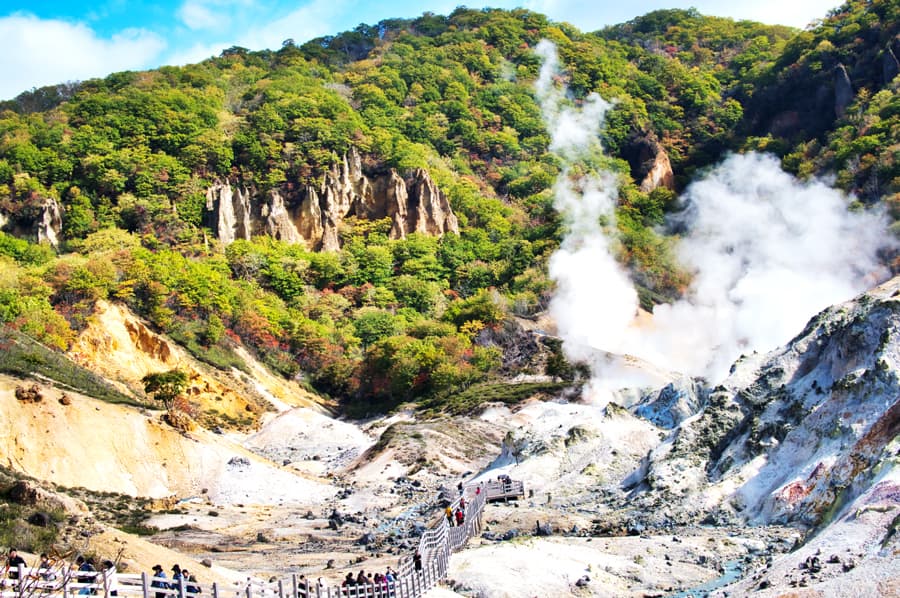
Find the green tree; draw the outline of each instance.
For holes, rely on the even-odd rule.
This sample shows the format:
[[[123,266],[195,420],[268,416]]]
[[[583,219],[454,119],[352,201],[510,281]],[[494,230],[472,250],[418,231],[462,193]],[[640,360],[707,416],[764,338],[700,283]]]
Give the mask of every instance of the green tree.
[[[375,308],[362,308],[357,313],[353,323],[356,335],[359,337],[363,344],[363,348],[366,348],[379,340],[397,334],[401,329],[396,316],[387,311]]]
[[[165,372],[160,372],[148,374],[141,379],[146,393],[152,395],[155,400],[162,401],[165,406],[167,411],[171,411],[173,407],[175,399],[183,392],[186,387],[187,381],[187,374],[180,370],[175,369]]]

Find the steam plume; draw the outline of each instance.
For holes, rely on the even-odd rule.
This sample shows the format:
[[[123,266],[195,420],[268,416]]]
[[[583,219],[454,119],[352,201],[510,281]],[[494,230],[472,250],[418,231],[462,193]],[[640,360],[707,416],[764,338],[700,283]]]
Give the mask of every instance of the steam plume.
[[[552,256],[549,265],[550,276],[557,282],[557,292],[549,307],[568,354],[577,360],[591,360],[596,354],[595,346],[602,345],[605,338],[622,337],[637,309],[637,297],[630,280],[611,254],[608,237],[604,233],[600,222],[614,223],[614,209],[617,190],[614,175],[610,173],[576,176],[571,168],[599,145],[598,135],[606,113],[612,106],[596,94],[590,94],[579,109],[567,103],[564,93],[554,85],[558,64],[555,46],[544,39],[535,49],[544,60],[535,89],[551,136],[550,149],[563,160],[563,168],[554,188],[554,205],[563,217],[567,232],[558,251]]]
[[[630,338],[625,349],[664,363],[668,367],[718,380],[741,353],[770,350],[789,341],[813,315],[830,305],[849,299],[887,276],[877,259],[878,250],[891,242],[885,220],[877,213],[848,211],[846,197],[817,179],[804,184],[782,170],[774,156],[753,153],[730,156],[703,179],[690,185],[681,201],[687,206],[681,218],[688,231],[678,248],[681,261],[696,273],[684,300],[655,308],[652,328]]]
[[[613,173],[574,177],[574,165],[596,148],[603,119],[611,105],[593,93],[579,110],[565,102],[565,93],[553,84],[559,63],[552,43],[543,40],[536,49],[544,61],[535,90],[552,137],[551,148],[563,162],[563,169],[554,189],[556,206],[568,228],[559,250],[550,258],[549,271],[558,288],[550,307],[569,358],[591,362],[594,373],[593,389],[635,383],[622,377],[624,359],[610,361],[608,353],[633,355],[662,368],[719,380],[740,353],[769,350],[788,341],[818,310],[853,297],[887,275],[878,265],[877,252],[891,239],[883,218],[868,212],[848,212],[846,197],[818,180],[803,184],[781,170],[775,157],[753,153],[732,156],[687,189],[681,201],[685,209],[678,217],[685,231],[678,250],[681,262],[695,273],[685,298],[671,305],[657,306],[650,321],[637,324],[637,297],[632,282],[612,256],[610,242],[600,221],[611,224],[617,191]]]

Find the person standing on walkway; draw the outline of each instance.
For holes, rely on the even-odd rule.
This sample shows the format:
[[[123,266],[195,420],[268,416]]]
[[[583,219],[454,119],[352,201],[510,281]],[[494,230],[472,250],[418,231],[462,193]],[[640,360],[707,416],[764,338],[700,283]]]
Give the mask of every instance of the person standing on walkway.
[[[162,590],[169,589],[170,586],[166,580],[166,576],[161,565],[158,564],[153,567],[154,575],[151,583],[151,587],[158,588]],[[156,592],[155,598],[166,598],[167,594],[166,592]]]
[[[102,567],[103,577],[105,596],[118,596],[118,582],[116,569],[114,563],[110,560],[104,560],[101,565]]]
[[[23,568],[26,564],[25,560],[20,556],[18,554],[16,548],[10,548],[8,552],[7,565],[9,578],[15,580],[19,580],[19,570],[20,564]]]

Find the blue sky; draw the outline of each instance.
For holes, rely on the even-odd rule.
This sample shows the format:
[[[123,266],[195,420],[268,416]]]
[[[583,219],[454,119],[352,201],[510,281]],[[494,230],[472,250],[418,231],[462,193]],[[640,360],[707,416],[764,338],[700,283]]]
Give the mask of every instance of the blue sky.
[[[385,0],[153,0],[0,0],[0,36],[4,46],[0,56],[0,100],[8,99],[34,87],[106,75],[110,72],[151,68],[165,64],[189,64],[217,54],[223,49],[237,44],[254,50],[280,47],[282,41],[290,37],[297,42],[350,29],[361,23],[373,24],[385,18],[418,16],[424,11],[448,15],[456,6],[512,8],[520,6],[546,14],[555,21],[568,21],[583,31],[592,31],[607,25],[622,22],[658,8],[697,7],[702,13],[803,27],[839,4],[841,0],[650,0],[577,2],[572,0],[495,0],[491,2],[461,2],[457,0],[430,0],[418,3]]]

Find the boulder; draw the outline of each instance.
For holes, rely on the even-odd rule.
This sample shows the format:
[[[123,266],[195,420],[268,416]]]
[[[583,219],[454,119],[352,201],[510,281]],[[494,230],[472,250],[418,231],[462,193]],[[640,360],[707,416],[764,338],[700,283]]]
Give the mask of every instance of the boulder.
[[[37,384],[33,384],[28,387],[17,385],[15,389],[15,395],[16,399],[22,402],[35,403],[42,401],[43,397],[40,387]]]
[[[535,527],[535,536],[544,537],[553,535],[553,526],[549,523],[541,524],[541,522],[537,520]]]

